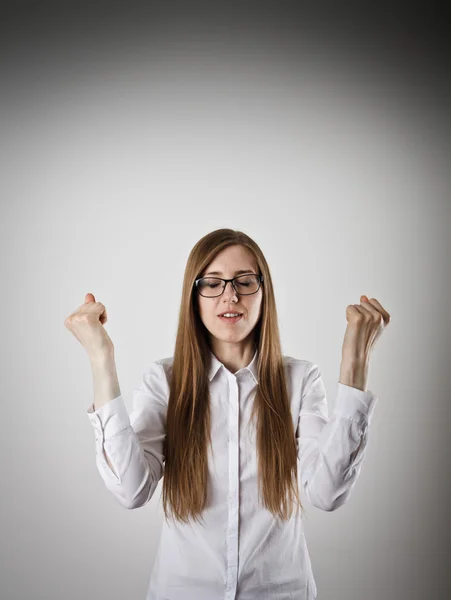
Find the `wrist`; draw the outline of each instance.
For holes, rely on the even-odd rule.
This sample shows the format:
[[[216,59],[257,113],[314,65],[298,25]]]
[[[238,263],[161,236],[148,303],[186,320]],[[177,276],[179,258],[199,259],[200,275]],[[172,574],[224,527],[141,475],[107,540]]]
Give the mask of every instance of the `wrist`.
[[[90,362],[93,366],[102,365],[109,362],[114,359],[114,347],[107,347],[88,354]]]
[[[368,378],[369,364],[368,360],[353,360],[353,361],[344,359],[341,364],[339,382],[345,385],[359,389],[362,391],[366,391],[366,386]]]

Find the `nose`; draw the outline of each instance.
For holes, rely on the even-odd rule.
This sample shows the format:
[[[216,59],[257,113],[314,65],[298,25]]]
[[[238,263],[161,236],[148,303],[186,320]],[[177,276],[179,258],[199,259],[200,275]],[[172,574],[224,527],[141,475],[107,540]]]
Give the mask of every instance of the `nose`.
[[[227,282],[225,288],[223,292],[223,296],[225,299],[237,297],[237,295],[231,281],[229,282]]]

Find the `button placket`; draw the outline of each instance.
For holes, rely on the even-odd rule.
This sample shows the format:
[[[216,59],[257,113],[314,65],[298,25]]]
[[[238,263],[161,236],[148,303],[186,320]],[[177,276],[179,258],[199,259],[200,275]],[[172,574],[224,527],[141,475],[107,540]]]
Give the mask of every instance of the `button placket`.
[[[227,534],[227,579],[225,600],[234,600],[237,587],[238,561],[238,530],[239,508],[239,399],[239,394],[237,378],[231,374],[227,375],[229,391],[229,482],[228,508],[229,512],[228,519],[229,524]]]

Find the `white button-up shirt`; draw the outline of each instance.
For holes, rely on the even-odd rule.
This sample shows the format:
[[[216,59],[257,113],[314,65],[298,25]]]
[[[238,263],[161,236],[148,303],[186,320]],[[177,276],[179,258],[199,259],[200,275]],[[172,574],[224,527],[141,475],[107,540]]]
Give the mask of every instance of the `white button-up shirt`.
[[[158,550],[151,574],[146,600],[311,600],[318,595],[303,528],[302,513],[294,510],[288,522],[278,519],[258,502],[258,483],[255,427],[248,427],[257,382],[257,351],[250,364],[233,374],[213,354],[209,376],[213,453],[208,446],[209,458],[208,502],[200,523],[181,524],[170,519],[164,519]],[[298,485],[302,486],[311,504],[325,511],[335,510],[346,502],[359,475],[367,444],[369,423],[377,398],[371,391],[364,391],[339,383],[334,412],[329,419],[325,388],[319,366],[307,361],[284,356],[292,418],[297,441],[298,463]],[[171,357],[152,362],[144,374],[140,387],[133,392],[133,411],[128,415],[122,395],[109,401],[95,412],[93,403],[86,412],[96,432],[96,465],[106,487],[123,507],[131,509],[143,506],[150,500],[164,472],[163,448],[172,361]],[[113,473],[105,459],[104,449],[114,469]]]

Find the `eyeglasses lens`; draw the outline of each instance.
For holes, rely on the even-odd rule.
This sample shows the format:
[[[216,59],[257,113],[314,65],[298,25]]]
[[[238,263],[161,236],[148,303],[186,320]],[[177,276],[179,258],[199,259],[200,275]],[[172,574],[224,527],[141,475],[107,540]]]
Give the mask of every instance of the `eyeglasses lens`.
[[[208,297],[214,297],[219,295],[223,292],[224,286],[224,282],[220,279],[212,277],[207,277],[201,279],[198,283],[198,288],[201,295]],[[246,295],[255,293],[259,289],[260,281],[257,275],[245,275],[235,279],[233,283],[239,295]]]

